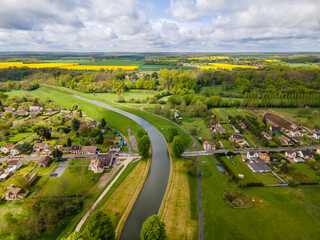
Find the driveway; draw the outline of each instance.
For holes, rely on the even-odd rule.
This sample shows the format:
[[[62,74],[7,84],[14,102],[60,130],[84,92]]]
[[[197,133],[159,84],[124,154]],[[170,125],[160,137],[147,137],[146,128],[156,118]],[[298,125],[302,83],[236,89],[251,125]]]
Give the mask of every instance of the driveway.
[[[54,174],[58,174],[57,175],[56,177],[60,177],[64,172],[68,165],[70,161],[70,159],[66,160],[68,161],[62,162],[60,163],[56,169],[54,173]]]

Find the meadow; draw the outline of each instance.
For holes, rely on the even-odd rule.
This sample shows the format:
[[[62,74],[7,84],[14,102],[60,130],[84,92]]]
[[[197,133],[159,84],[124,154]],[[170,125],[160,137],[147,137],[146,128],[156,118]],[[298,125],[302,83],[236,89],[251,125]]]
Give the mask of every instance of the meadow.
[[[214,163],[216,157],[210,156],[202,156],[198,160],[202,173],[202,190],[204,221],[204,239],[212,240],[221,239],[229,240],[244,239],[249,240],[260,239],[264,240],[271,239],[291,239],[295,240],[306,239],[317,239],[320,234],[320,230],[319,226],[320,222],[320,186],[306,186],[293,188],[287,187],[280,188],[272,187],[262,187],[238,188],[233,181],[229,181],[230,176],[222,175],[217,169]],[[236,209],[232,208],[225,203],[222,198],[222,194],[227,191],[234,191],[246,193],[255,200],[253,208],[248,209]],[[206,160],[206,164],[201,163]]]

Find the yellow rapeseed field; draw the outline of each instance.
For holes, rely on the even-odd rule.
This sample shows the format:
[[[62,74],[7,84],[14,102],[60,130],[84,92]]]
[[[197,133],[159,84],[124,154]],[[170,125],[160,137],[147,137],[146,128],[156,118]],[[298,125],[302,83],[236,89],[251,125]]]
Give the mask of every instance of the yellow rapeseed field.
[[[280,60],[267,59],[268,60],[264,60],[267,62],[278,62]]]
[[[29,64],[25,64],[21,62],[0,62],[0,69],[2,69],[12,67],[23,68],[21,67],[35,68],[39,69],[40,68],[62,68],[72,70],[83,70],[94,71],[102,69],[117,69],[119,68],[127,70],[133,70],[139,67],[137,66],[110,66],[102,65],[104,66],[94,65],[79,65],[79,63],[49,63]]]
[[[254,66],[240,65],[227,64],[221,63],[207,63],[212,66],[200,66],[197,68],[204,69],[220,69],[231,70],[235,68],[252,68],[256,69],[259,68]]]
[[[229,57],[225,56],[214,56],[210,57],[206,57],[192,58],[188,58],[188,60],[210,60],[225,59],[229,59]]]

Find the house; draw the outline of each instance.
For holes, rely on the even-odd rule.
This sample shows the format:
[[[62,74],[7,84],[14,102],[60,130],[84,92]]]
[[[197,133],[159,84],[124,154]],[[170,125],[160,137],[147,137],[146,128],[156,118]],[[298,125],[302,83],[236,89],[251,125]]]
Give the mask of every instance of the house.
[[[72,145],[71,148],[71,153],[74,154],[80,154],[81,152],[82,146],[80,145]]]
[[[71,147],[64,147],[60,146],[58,149],[64,153],[70,153],[71,151]]]
[[[289,150],[285,152],[285,156],[292,159],[296,158],[296,152],[293,150]]]
[[[313,137],[318,140],[320,139],[320,131],[316,133],[313,133]]]
[[[110,145],[109,150],[109,152],[120,152],[122,149],[123,148],[119,145]]]
[[[94,128],[96,128],[99,124],[100,123],[96,121],[93,121],[89,122],[89,127]]]
[[[286,145],[293,145],[294,143],[288,138],[282,135],[280,136],[285,146]]]
[[[311,129],[311,134],[318,133],[320,130],[318,129],[313,129],[312,131]]]
[[[244,139],[242,135],[238,134],[234,135],[231,135],[229,138],[230,141],[237,142],[238,143],[244,141]]]
[[[313,159],[314,157],[314,155],[311,150],[303,150],[298,152],[300,157],[304,158],[305,159]]]
[[[215,125],[213,131],[214,134],[222,134],[226,133],[226,130],[222,127],[223,126],[219,123]]]
[[[14,113],[16,109],[12,107],[5,107],[4,110],[5,112],[9,112]]]
[[[247,153],[247,157],[250,161],[251,159],[252,158],[258,158],[259,154],[258,156],[258,152],[252,151],[248,152]]]
[[[270,125],[270,129],[269,127],[270,131],[275,132],[282,130],[281,129],[279,126],[273,125],[271,127]]]
[[[205,151],[209,151],[216,150],[216,144],[212,142],[208,143],[210,142],[206,141],[203,143],[203,149],[204,147]]]
[[[0,148],[0,151],[4,153],[9,153],[12,148],[16,147],[16,145],[12,143],[8,143],[4,145]]]
[[[177,118],[179,117],[179,114],[176,110],[174,113],[174,117]]]
[[[291,129],[299,130],[300,128],[300,126],[296,125],[298,124],[292,123],[290,127],[291,127]]]
[[[300,130],[294,129],[290,131],[289,134],[291,137],[303,137],[303,132]]]
[[[9,169],[14,169],[14,171],[19,169],[22,165],[22,161],[20,160],[10,160],[7,166]]]
[[[50,115],[48,116],[54,115],[55,111],[51,110],[53,109],[49,109],[44,112],[45,115]]]
[[[67,115],[71,113],[71,111],[67,110],[60,110],[60,113],[64,115]]]
[[[70,121],[68,120],[72,119],[72,116],[70,115],[67,115],[63,116],[63,117],[65,121]]]
[[[29,112],[22,110],[18,110],[17,113],[18,116],[28,116],[29,114]]]
[[[258,155],[258,157],[264,161],[264,162],[269,163],[270,163],[270,158],[267,153],[265,153],[259,152]]]
[[[8,186],[7,191],[5,195],[5,199],[8,201],[12,200],[16,200],[21,199],[27,196],[28,192],[28,190],[26,191],[21,188],[17,187],[9,187]]]
[[[112,166],[115,160],[115,157],[113,157],[113,154],[109,153],[105,154],[97,154],[95,157],[91,158],[91,162],[89,166],[89,170],[93,171],[95,173],[102,173],[106,167],[107,168],[108,168]]]
[[[235,132],[235,133],[239,134],[240,132],[233,124],[232,127]]]
[[[52,155],[52,150],[53,152],[54,148],[53,146],[49,146],[45,148],[41,151],[41,155]]]
[[[28,109],[28,107],[26,106],[19,106],[17,110],[18,111],[27,111]]]
[[[238,124],[244,131],[246,128],[246,124],[244,123],[240,123]]]
[[[42,111],[43,111],[43,107],[37,106],[30,106],[29,109],[30,112],[38,113]]]
[[[46,144],[48,143],[42,142],[38,143],[34,143],[33,149],[35,150],[33,151],[40,152],[49,146]]]
[[[267,133],[268,132],[262,131],[261,134],[262,136],[269,140],[272,140],[272,136]]]
[[[3,172],[0,176],[0,182],[2,182],[9,178],[12,174],[13,172],[11,170],[7,170]]]
[[[318,155],[319,153],[320,155],[320,146],[319,146],[316,151]]]
[[[81,150],[81,154],[97,154],[97,147],[95,146],[82,146]]]
[[[38,175],[38,173],[35,173],[30,177],[28,173],[25,177],[27,181],[27,186],[31,186],[36,179],[37,179]]]
[[[46,156],[42,158],[37,162],[38,167],[40,167],[40,168],[49,166],[51,162],[51,158],[50,156]]]
[[[10,149],[10,155],[19,155],[20,153],[19,147],[17,146],[16,146]]]
[[[254,158],[251,158],[248,164],[247,164],[250,169],[254,172],[256,173],[271,172],[271,168],[261,159],[257,157],[252,157]]]

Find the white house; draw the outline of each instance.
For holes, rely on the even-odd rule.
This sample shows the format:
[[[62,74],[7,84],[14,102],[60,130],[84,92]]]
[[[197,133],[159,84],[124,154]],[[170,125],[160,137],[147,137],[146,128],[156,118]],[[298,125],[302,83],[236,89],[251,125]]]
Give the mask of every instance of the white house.
[[[313,133],[313,137],[318,140],[320,139],[320,131],[316,133]]]
[[[285,152],[285,156],[289,158],[293,158],[292,159],[296,158],[296,152],[292,150],[289,150]]]
[[[216,149],[216,145],[214,143],[210,143],[207,141],[205,141],[203,145],[203,147],[205,150],[206,151],[211,151]]]
[[[250,151],[251,152],[247,152],[247,157],[250,161],[251,159],[252,158],[258,158],[259,157],[258,152]]]

